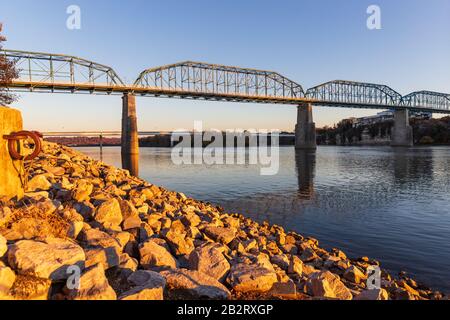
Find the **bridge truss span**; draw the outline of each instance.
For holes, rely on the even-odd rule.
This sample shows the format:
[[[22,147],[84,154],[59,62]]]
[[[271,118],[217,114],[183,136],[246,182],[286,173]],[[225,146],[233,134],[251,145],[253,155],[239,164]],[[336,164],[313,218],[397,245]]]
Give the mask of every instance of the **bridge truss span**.
[[[446,113],[450,112],[450,94],[441,93],[429,91],[418,91],[407,95],[402,98],[402,105],[411,109],[417,110],[419,111],[425,109],[431,109],[435,112],[440,113],[438,112]]]
[[[324,83],[305,91],[301,85],[276,72],[270,71],[189,61],[144,70],[133,84],[125,84],[111,67],[74,56],[48,53],[6,50],[0,50],[0,55],[14,62],[19,72],[19,77],[10,83],[1,85],[12,91],[30,91],[102,94],[125,94],[160,97],[241,102],[268,103],[276,104],[325,106],[349,108],[359,108],[409,110],[450,114],[450,94],[427,91],[416,91],[404,97],[387,85],[339,80]]]
[[[21,51],[15,50],[1,50],[0,54],[9,60],[13,60],[19,72],[19,78],[15,80],[13,86],[15,90],[25,89],[23,90],[69,91],[85,90],[90,88],[99,87],[109,88],[117,86],[124,86],[123,82],[114,70],[110,67],[84,59],[72,56],[57,54]]]
[[[269,102],[276,103],[279,101],[286,103],[292,102],[292,104],[302,102],[304,98],[304,91],[302,86],[275,72],[205,63],[199,62],[187,61],[146,70],[140,74],[133,86],[143,88],[155,88],[168,93],[173,92],[173,96],[191,96],[195,98],[199,98],[219,100],[226,100],[244,102],[250,101],[257,102]]]
[[[403,97],[397,92],[386,85],[340,80],[336,80],[321,84],[307,90],[306,97],[313,100],[319,100],[324,105],[348,107],[356,107],[365,108],[373,106],[384,107],[388,108],[391,107],[400,106]]]

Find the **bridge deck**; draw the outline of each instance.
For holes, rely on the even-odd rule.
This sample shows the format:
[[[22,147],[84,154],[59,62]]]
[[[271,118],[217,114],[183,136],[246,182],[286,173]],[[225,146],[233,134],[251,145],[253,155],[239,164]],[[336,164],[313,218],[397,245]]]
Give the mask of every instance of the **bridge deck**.
[[[301,97],[297,98],[253,95],[230,93],[221,93],[192,91],[154,87],[148,87],[124,85],[95,84],[83,83],[76,84],[61,82],[57,83],[26,81],[14,81],[7,86],[10,91],[25,92],[77,93],[100,94],[117,94],[132,93],[137,95],[167,98],[174,98],[200,100],[254,103],[296,105],[308,103],[316,106],[350,108],[383,109],[408,109],[414,111],[428,112],[450,114],[450,110],[438,110],[434,108],[414,107],[401,105],[361,103],[355,102],[345,102],[331,101]]]

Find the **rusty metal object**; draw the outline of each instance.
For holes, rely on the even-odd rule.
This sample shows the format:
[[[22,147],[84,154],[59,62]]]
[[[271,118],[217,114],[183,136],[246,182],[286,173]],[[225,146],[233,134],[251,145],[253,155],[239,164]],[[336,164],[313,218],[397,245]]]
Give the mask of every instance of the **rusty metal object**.
[[[8,141],[8,148],[10,156],[14,160],[21,160],[28,161],[33,159],[37,157],[41,151],[41,147],[42,147],[40,139],[43,135],[36,131],[18,131],[20,132],[15,132],[8,135],[4,135],[3,138]],[[34,144],[34,148],[32,153],[26,156],[21,155],[19,151],[17,142],[21,140],[27,140],[28,138],[32,139]]]

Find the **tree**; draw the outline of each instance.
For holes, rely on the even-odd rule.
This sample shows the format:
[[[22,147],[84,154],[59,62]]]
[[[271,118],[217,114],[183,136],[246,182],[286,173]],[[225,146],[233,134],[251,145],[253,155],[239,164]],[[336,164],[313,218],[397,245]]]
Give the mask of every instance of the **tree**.
[[[12,82],[12,80],[18,78],[18,72],[15,67],[15,61],[8,60],[5,56],[0,56],[0,105],[7,105],[17,100],[16,96],[9,93],[7,89],[5,88],[8,84]],[[2,48],[2,42],[6,41],[5,37],[1,35],[2,28],[2,24],[0,22],[0,51]]]

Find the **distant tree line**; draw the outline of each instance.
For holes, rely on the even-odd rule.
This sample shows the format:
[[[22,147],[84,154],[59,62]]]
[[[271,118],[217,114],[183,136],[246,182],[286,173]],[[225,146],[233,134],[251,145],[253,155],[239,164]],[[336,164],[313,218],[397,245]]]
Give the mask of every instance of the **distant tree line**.
[[[420,144],[450,144],[450,116],[447,116],[439,119],[421,120],[412,120],[411,123],[413,127],[413,134],[415,143]]]
[[[350,121],[344,120],[331,127],[325,127],[317,129],[317,143],[323,145],[327,144],[331,145],[342,144],[351,144],[363,140],[363,134],[368,135],[371,139],[380,138],[389,138],[392,130],[393,124],[392,120],[366,125],[354,126]],[[414,143],[419,145],[430,144],[450,144],[450,117],[444,117],[439,119],[411,119],[410,123],[413,128]]]

